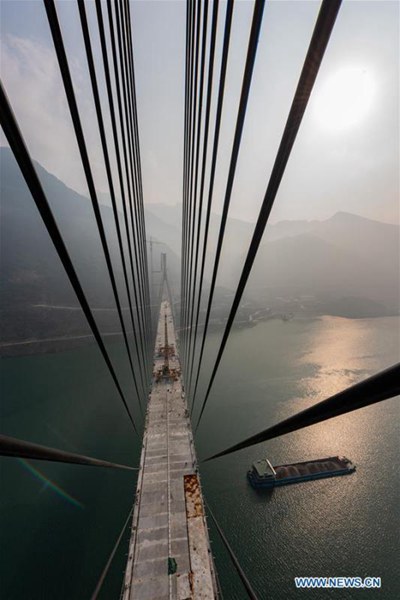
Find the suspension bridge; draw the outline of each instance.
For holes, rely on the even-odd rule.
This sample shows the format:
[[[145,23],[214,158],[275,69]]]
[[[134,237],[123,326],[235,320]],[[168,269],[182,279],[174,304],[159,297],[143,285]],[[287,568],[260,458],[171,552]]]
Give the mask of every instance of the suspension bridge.
[[[191,427],[181,376],[181,371],[170,302],[165,295],[162,301],[157,333],[154,360],[154,384],[149,398],[133,519],[132,535],[129,550],[123,598],[180,598],[214,598],[217,594],[212,557],[210,547]]]
[[[208,536],[207,515],[214,522],[249,598],[257,597],[229,542],[203,497],[194,439],[209,402],[215,378],[284,173],[341,6],[341,0],[323,0],[318,15],[261,206],[204,396],[200,394],[199,383],[223,244],[265,6],[264,0],[255,0],[247,47],[242,50],[246,56],[216,248],[202,334],[199,330],[209,232],[226,84],[226,75],[235,2],[187,0],[186,7],[186,41],[182,221],[181,286],[178,340],[165,258],[162,263],[163,279],[159,304],[151,297],[152,261],[148,264],[132,26],[129,0],[94,2],[100,56],[95,56],[87,14],[89,2],[77,0],[81,30],[113,215],[122,275],[122,287],[128,303],[128,318],[124,317],[121,296],[100,209],[99,199],[55,0],[44,0],[44,7],[103,252],[130,370],[132,394],[125,393],[67,246],[37,172],[5,87],[0,85],[1,126],[80,305],[132,428],[132,434],[142,438],[141,463],[125,465],[1,435],[0,452],[3,456],[121,469],[138,474],[136,494],[124,525],[91,597],[97,598],[127,526],[131,532],[121,596],[124,600],[209,599],[222,597]],[[400,366],[395,365],[323,401],[204,459],[210,460],[398,395],[400,391]],[[222,46],[219,72],[215,78],[217,43]],[[99,70],[105,83],[105,98],[100,97]],[[132,397],[134,396],[141,419],[134,418]]]

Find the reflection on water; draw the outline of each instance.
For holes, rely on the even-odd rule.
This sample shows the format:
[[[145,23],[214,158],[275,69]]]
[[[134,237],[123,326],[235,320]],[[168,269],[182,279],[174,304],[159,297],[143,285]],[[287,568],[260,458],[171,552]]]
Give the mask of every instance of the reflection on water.
[[[136,473],[72,464],[20,460],[3,456],[0,460],[0,535],[3,552],[0,564],[0,598],[17,600],[87,600],[91,595],[134,498]],[[0,361],[1,430],[7,435],[72,452],[104,458],[116,463],[137,464],[140,454],[140,439],[134,433],[112,381],[96,346],[88,346],[78,349],[54,354],[19,357]],[[127,538],[118,551],[106,581],[103,598],[118,598],[125,561]],[[119,370],[121,384],[129,390],[131,379],[123,345],[114,344],[112,349],[114,363]],[[135,399],[129,394],[132,412],[137,413]]]
[[[310,377],[301,379],[301,386],[304,391],[303,401],[308,405],[328,397],[340,391],[379,370],[379,362],[381,357],[374,355],[367,356],[362,353],[368,350],[372,335],[370,320],[353,320],[336,317],[324,317],[322,327],[316,329],[310,340],[309,347],[299,361],[305,365],[312,365],[317,371]]]
[[[398,406],[394,398],[208,463],[200,463],[203,490],[211,507],[260,599],[286,600],[305,595],[294,588],[293,576],[382,576],[381,599],[400,598],[393,564],[398,552]],[[398,318],[355,320],[326,318],[285,322],[271,321],[232,333],[195,443],[200,460],[396,362],[399,356]],[[0,564],[4,598],[39,600],[86,600],[91,594],[132,503],[136,476],[123,472],[73,465],[45,464],[5,458],[1,460],[2,494],[0,498],[2,537],[7,554]],[[95,347],[71,352],[6,360],[2,365],[1,389],[4,399],[2,427],[6,434],[123,463],[137,464],[140,453],[140,439],[134,435]],[[346,454],[357,466],[356,474],[261,491],[251,488],[245,475],[253,461],[266,455],[274,465],[337,455]],[[226,599],[241,600],[246,597],[216,534],[212,529],[213,552]],[[103,598],[118,598],[127,546],[125,539],[107,580]],[[219,340],[216,334],[206,349],[209,368]],[[345,590],[335,590],[335,600],[353,600],[355,594]],[[374,591],[357,590],[357,600],[374,600]],[[112,347],[117,359],[123,347]],[[331,597],[320,590],[316,599]],[[128,369],[123,382],[130,385]]]
[[[294,576],[381,576],[385,599],[399,598],[394,562],[399,549],[397,532],[399,521],[398,488],[398,464],[399,438],[396,424],[399,414],[397,399],[392,399],[304,429],[202,465],[202,484],[209,502],[239,557],[241,564],[261,599],[285,600],[304,596],[294,586]],[[231,342],[197,439],[199,456],[209,455],[267,427],[395,363],[399,357],[398,318],[354,320],[328,317],[312,321],[266,322],[249,331],[236,331]],[[344,454],[357,465],[357,471],[350,475],[284,486],[264,495],[251,488],[246,479],[246,472],[252,462],[266,456],[274,465],[326,457]],[[242,600],[244,594],[213,534],[219,575],[229,599]],[[350,590],[335,590],[335,598],[352,600],[356,594]],[[357,590],[357,600],[375,598],[373,591]],[[330,590],[319,590],[318,599],[330,598]]]
[[[84,505],[71,495],[67,493],[67,491],[58,485],[47,476],[42,471],[35,467],[28,461],[24,459],[17,459],[18,462],[30,473],[40,482],[43,483],[39,492],[40,494],[48,489],[52,490],[62,498],[73,505],[79,508],[83,509]]]

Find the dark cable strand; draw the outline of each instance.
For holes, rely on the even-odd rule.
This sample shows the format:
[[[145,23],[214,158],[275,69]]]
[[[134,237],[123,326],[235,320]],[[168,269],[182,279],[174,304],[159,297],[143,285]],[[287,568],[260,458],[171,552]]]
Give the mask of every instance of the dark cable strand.
[[[202,108],[201,104],[202,96],[201,59],[202,54],[201,49],[203,39],[204,27],[204,19],[206,8],[208,4],[204,2],[204,9],[201,13],[201,3],[198,1],[197,8],[196,31],[196,46],[194,76],[194,106],[192,126],[192,147],[191,162],[190,185],[190,208],[191,210],[189,228],[190,252],[190,259],[188,265],[188,282],[187,305],[187,317],[188,345],[186,351],[186,361],[189,366],[193,333],[191,326],[190,313],[192,303],[193,293],[192,287],[193,281],[194,240],[197,206],[197,172],[196,168],[197,164],[198,150],[200,139],[201,114]],[[190,385],[188,371],[186,374],[186,381],[189,391]]]
[[[192,286],[193,268],[194,246],[194,237],[196,217],[196,168],[197,126],[200,114],[200,57],[202,25],[202,18],[205,12],[201,10],[201,2],[197,2],[196,27],[195,50],[195,58],[193,75],[194,77],[194,98],[192,118],[192,140],[189,191],[190,196],[189,215],[189,250],[188,273],[187,310],[187,321],[186,325],[188,333],[188,342],[186,352],[185,361],[189,366],[189,357],[193,333],[190,324],[190,308],[192,300]],[[188,386],[188,373],[185,374],[187,384]]]
[[[129,112],[129,101],[127,89],[125,56],[124,52],[119,9],[119,3],[114,3],[116,19],[116,37],[118,45],[118,51],[122,88],[123,107],[124,107],[126,135],[128,152],[128,159],[127,166],[130,176],[132,194],[129,195],[129,208],[131,227],[135,248],[135,261],[140,304],[139,308],[142,319],[142,329],[141,333],[144,347],[146,338],[146,325],[144,311],[143,278],[143,272],[141,266],[142,261],[139,234],[137,228],[137,220],[134,216],[134,212],[136,218],[137,185],[135,174],[133,158],[131,127],[132,118]],[[114,28],[111,0],[107,0],[108,15],[110,26],[110,30]],[[144,351],[144,361],[148,353]]]
[[[68,63],[61,31],[55,6],[54,0],[44,0],[44,4],[57,57],[70,112],[88,187],[97,226],[106,262],[115,301],[120,321],[125,345],[128,356],[135,388],[140,406],[141,406],[139,389],[135,373],[124,321],[116,282],[106,237],[101,215],[95,186],[83,131]]]
[[[119,2],[115,2],[116,27],[119,53],[121,77],[125,112],[125,122],[126,126],[129,152],[130,168],[133,196],[133,203],[130,204],[131,226],[135,233],[134,237],[136,244],[137,270],[140,283],[141,310],[143,317],[143,322],[144,340],[148,340],[148,335],[145,309],[144,286],[143,258],[142,251],[141,232],[139,228],[138,209],[137,205],[139,192],[138,187],[138,178],[135,159],[135,150],[132,131],[132,121],[133,121],[129,83],[129,79],[127,71],[127,60],[126,39],[123,21],[123,15],[119,8]],[[111,12],[111,0],[109,0],[108,5]],[[133,216],[134,211],[135,219]]]
[[[136,433],[137,431],[133,418],[115,372],[93,315],[60,232],[33,164],[5,92],[1,83],[0,85],[0,117],[2,127],[36,205],[61,261],[64,267],[103,357]]]
[[[250,273],[282,178],[305,111],[331,34],[341,5],[341,0],[323,0],[296,91],[266,191],[245,262],[217,356],[197,423],[196,432],[206,405],[225,347],[241,299]]]
[[[189,208],[189,234],[188,239],[189,243],[188,254],[189,252],[188,271],[187,278],[188,282],[186,302],[186,326],[188,333],[188,342],[185,351],[185,365],[188,365],[188,354],[192,337],[192,332],[190,328],[189,317],[189,312],[191,300],[191,286],[193,258],[193,237],[195,217],[194,179],[196,130],[196,125],[199,106],[198,90],[199,68],[199,56],[201,32],[201,2],[198,0],[197,7],[195,45],[195,54],[193,76],[194,101],[193,106],[191,128],[192,132],[191,139],[191,151],[190,172],[189,195],[190,199]],[[185,374],[185,381],[187,380],[186,373]]]
[[[205,459],[205,462],[260,443],[324,421],[397,396],[400,394],[400,362],[390,367],[310,407],[288,418],[281,422],[258,433],[231,447]]]
[[[195,5],[194,0],[189,0],[190,13],[189,32],[189,62],[188,85],[189,90],[188,99],[188,114],[187,119],[188,137],[187,160],[186,183],[186,205],[185,228],[185,244],[184,255],[185,265],[184,280],[183,311],[183,326],[184,340],[183,351],[181,356],[184,372],[186,369],[185,357],[188,337],[188,333],[186,325],[187,310],[186,300],[188,291],[187,288],[188,283],[187,278],[188,271],[189,225],[189,213],[190,199],[189,195],[190,167],[190,160],[192,143],[191,138],[191,128],[193,105],[193,81],[194,59],[194,42],[195,20]]]
[[[205,223],[203,248],[199,284],[199,294],[201,294],[204,278],[205,267],[212,202],[216,169],[222,113],[224,97],[227,66],[234,6],[234,0],[228,0],[225,18],[223,48],[219,79],[219,85],[213,145],[209,186],[208,191],[208,198]],[[200,371],[204,353],[206,336],[203,334],[196,371],[196,377],[191,408],[191,416],[193,413],[199,381]]]
[[[200,155],[200,147],[201,129],[203,109],[203,101],[205,78],[205,65],[207,36],[208,16],[208,2],[205,2],[203,13],[201,55],[200,67],[199,98],[199,112],[197,124],[197,138],[195,160],[194,197],[194,218],[196,215],[196,207],[198,198],[197,225],[196,229],[195,217],[193,221],[193,243],[194,247],[193,274],[193,291],[191,295],[191,301],[189,313],[189,324],[192,335],[192,342],[189,347],[188,358],[188,390],[190,393],[191,383],[191,376],[189,368],[190,367],[192,350],[194,354],[195,337],[193,329],[193,321],[196,292],[196,288],[198,265],[198,257],[203,206],[203,195],[198,192],[199,161]],[[203,149],[205,142],[205,138],[203,135]]]
[[[125,4],[127,17],[127,31],[129,51],[129,59],[132,84],[134,123],[134,128],[137,150],[138,175],[139,179],[140,195],[139,214],[142,231],[143,249],[145,265],[146,294],[148,305],[148,318],[151,326],[150,295],[150,288],[148,270],[148,264],[149,266],[147,251],[144,206],[144,202],[141,161],[137,106],[136,91],[133,46],[133,38],[131,24],[130,5],[129,0],[125,0]],[[155,338],[155,333],[150,329],[150,339],[149,354],[152,355]]]
[[[133,166],[131,170],[135,176],[133,182],[135,213],[136,219],[135,221],[137,235],[139,242],[138,246],[139,250],[139,263],[141,266],[141,271],[140,275],[141,287],[143,287],[143,281],[147,281],[147,290],[148,288],[148,270],[149,266],[146,256],[145,230],[142,226],[140,213],[136,208],[136,203],[140,203],[138,199],[137,184],[137,179],[141,180],[141,168],[139,159],[139,169],[137,173]],[[152,360],[153,349],[151,343],[151,320],[149,320],[148,313],[150,304],[150,300],[149,296],[145,294],[146,298],[143,298],[141,310],[143,314],[144,345],[146,349],[146,385],[148,385]],[[127,28],[126,15],[123,10],[124,4],[121,2],[121,15],[120,20],[121,36],[124,42],[124,49],[130,41],[130,35]],[[129,139],[133,138],[130,125],[132,119],[131,114],[127,119],[127,123]],[[137,141],[137,149],[133,146],[134,156],[136,152],[140,157],[139,145],[139,141]],[[124,71],[128,90],[129,88],[129,81],[127,77],[126,67]],[[118,5],[116,5],[116,14],[118,14]],[[128,59],[125,59],[125,68]],[[125,4],[129,7],[129,1]],[[128,39],[125,45],[125,37]],[[141,202],[143,204],[143,196]],[[123,76],[122,69],[121,76]]]
[[[206,338],[214,295],[223,243],[234,180],[247,107],[258,44],[258,40],[261,27],[264,8],[265,4],[264,0],[260,0],[254,4],[254,9],[244,73],[235,130],[226,188],[217,244],[207,308],[203,339]]]
[[[182,193],[182,209],[181,232],[181,264],[180,287],[180,308],[179,331],[179,344],[180,354],[182,351],[183,319],[183,304],[182,300],[184,296],[184,282],[183,277],[185,261],[184,249],[185,237],[185,226],[186,204],[185,190],[186,188],[186,172],[187,140],[187,123],[188,101],[188,61],[189,39],[189,1],[186,4],[186,22],[185,73],[184,113],[184,128],[183,151]]]
[[[204,502],[207,508],[207,512],[209,513],[214,524],[227,551],[237,572],[244,587],[248,596],[252,600],[259,600],[255,593],[238,560],[222,529],[219,525],[208,503]]]
[[[108,573],[113,560],[116,553],[119,547],[129,522],[132,517],[134,505],[129,512],[128,516],[115,543],[110,555],[96,585],[96,587],[91,597],[91,600],[97,600],[101,591],[105,579]]]
[[[2,456],[26,459],[35,460],[40,460],[52,462],[58,462],[70,464],[75,464],[100,467],[113,468],[135,471],[139,469],[133,467],[82,455],[34,443],[5,435],[0,435],[0,455]]]
[[[84,0],[78,0],[78,6],[88,65],[99,130],[101,141],[112,207],[117,236],[118,244],[126,289],[137,357],[139,357],[139,352],[137,340],[130,292],[128,280],[127,271],[117,207],[114,187],[107,144],[98,86],[91,43],[85,7]],[[144,397],[146,397],[146,393],[142,368],[140,371],[141,384]],[[139,397],[140,408],[142,412],[141,402]]]
[[[96,0],[96,8],[99,32],[105,77],[107,93],[113,136],[115,153],[117,164],[118,176],[121,194],[125,230],[126,232],[128,250],[136,309],[137,327],[139,331],[139,335],[141,354],[138,353],[138,359],[141,365],[141,370],[145,369],[143,342],[141,335],[139,312],[139,307],[135,276],[134,274],[132,245],[128,221],[127,206],[125,191],[122,162],[121,157],[117,127],[114,101],[111,81],[110,70],[102,10],[100,0]],[[117,102],[118,100],[118,79],[116,84],[117,90]],[[121,138],[124,145],[123,131],[121,132]],[[135,339],[137,339],[137,334],[135,328]]]
[[[129,73],[131,82],[131,90],[133,113],[133,129],[136,151],[136,162],[139,187],[138,214],[139,226],[141,231],[142,249],[144,277],[144,293],[146,305],[145,306],[147,325],[148,329],[147,340],[149,363],[151,360],[153,345],[153,337],[151,315],[150,289],[148,272],[149,264],[147,252],[143,188],[140,147],[137,101],[134,64],[133,43],[129,6],[129,1],[125,0],[128,56]]]
[[[126,205],[130,206],[131,213],[131,205],[132,193],[129,174],[129,164],[127,146],[124,123],[124,116],[122,102],[120,82],[118,71],[118,64],[117,51],[111,7],[107,5],[111,46],[114,68],[114,77],[117,96],[117,104],[118,108],[123,155],[125,167],[126,181],[127,192],[125,196],[124,210],[125,226],[128,240],[130,237],[130,233],[134,236],[134,231],[130,231],[129,220]],[[138,321],[139,337],[141,341],[141,356],[145,370],[146,361],[145,357],[143,315],[142,310],[142,303],[140,299],[140,284],[138,272],[135,273],[134,262],[137,266],[137,253],[132,251],[136,248],[134,239],[131,248],[130,256],[131,260],[131,271],[135,301],[138,314]],[[98,17],[102,19],[101,0],[96,0],[96,5]]]
[[[186,45],[185,68],[185,85],[184,130],[184,151],[183,174],[182,201],[182,234],[181,265],[181,287],[180,310],[180,350],[182,363],[183,361],[185,338],[186,340],[184,325],[184,301],[186,293],[186,283],[185,279],[186,271],[186,237],[187,215],[187,201],[188,163],[189,141],[189,115],[190,93],[190,74],[191,52],[191,34],[192,12],[192,2],[189,0],[186,4]]]
[[[184,204],[184,242],[183,263],[184,267],[183,280],[183,294],[181,299],[183,319],[182,323],[183,343],[181,357],[183,372],[185,374],[185,350],[187,341],[186,320],[186,303],[187,283],[186,279],[188,254],[187,253],[188,231],[189,199],[188,194],[189,168],[190,144],[190,128],[191,116],[192,94],[192,78],[191,74],[193,66],[193,22],[194,0],[188,0],[187,6],[189,15],[188,32],[189,41],[188,48],[188,58],[187,81],[188,92],[187,111],[186,119],[187,137],[186,166],[184,196],[185,203]]]
[[[240,146],[252,78],[264,8],[264,0],[255,3],[244,72],[233,144],[222,213],[210,289],[207,306],[206,315],[198,363],[193,404],[196,396],[199,378],[204,352],[205,345],[218,271],[230,202]],[[204,274],[206,243],[208,236],[212,196],[215,174],[216,158],[218,150],[220,123],[223,96],[220,87],[219,102],[216,124],[216,132],[214,140],[214,145],[206,221],[205,234],[200,281],[202,286]],[[233,6],[227,6],[227,24],[231,24]],[[221,69],[225,82],[227,53],[226,47],[225,61],[222,62]]]
[[[149,313],[150,302],[149,297],[148,264],[146,244],[146,238],[144,218],[144,208],[143,189],[141,165],[136,94],[134,71],[134,65],[132,33],[130,27],[130,18],[128,12],[129,2],[121,2],[121,20],[123,33],[125,60],[125,66],[128,95],[128,104],[131,124],[130,133],[132,140],[132,144],[135,176],[136,182],[136,195],[135,212],[137,224],[138,237],[140,242],[141,266],[142,274],[144,319],[146,326],[146,333],[147,353],[148,359],[150,362],[150,342],[152,338],[151,329],[151,321]]]
[[[201,174],[201,178],[199,195],[200,199],[200,215],[203,211],[203,201],[205,178],[207,155],[208,148],[209,128],[212,94],[216,37],[218,20],[219,0],[214,0],[213,7],[209,60],[208,71],[207,94],[205,116],[204,139]],[[202,277],[200,277],[199,282],[195,322],[193,350],[190,366],[189,379],[189,395],[192,380],[196,347],[202,290]],[[201,217],[198,222],[197,240],[195,262],[195,282],[197,279],[198,259],[200,244],[201,222]],[[205,251],[205,245],[202,250]]]

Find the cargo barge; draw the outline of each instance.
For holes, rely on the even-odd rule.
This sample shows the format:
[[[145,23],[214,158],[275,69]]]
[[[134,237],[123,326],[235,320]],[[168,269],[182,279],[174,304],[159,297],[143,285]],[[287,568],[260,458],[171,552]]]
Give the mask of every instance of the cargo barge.
[[[252,486],[258,488],[268,488],[317,479],[349,474],[357,469],[350,460],[345,457],[334,456],[326,458],[283,465],[272,466],[268,459],[262,459],[253,463],[252,467],[247,474],[249,480]]]

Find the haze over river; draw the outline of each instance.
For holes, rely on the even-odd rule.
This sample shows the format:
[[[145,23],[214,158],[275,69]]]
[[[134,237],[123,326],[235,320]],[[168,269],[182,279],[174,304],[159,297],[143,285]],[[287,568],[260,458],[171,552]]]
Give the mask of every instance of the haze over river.
[[[394,599],[400,597],[397,563],[399,552],[398,400],[393,399],[199,466],[205,495],[260,599],[283,599],[309,595],[318,598],[371,598]],[[200,460],[398,361],[399,359],[399,317],[353,320],[328,317],[312,320],[268,321],[251,328],[233,331],[196,439],[197,451]],[[133,502],[136,478],[131,472],[3,458],[1,462],[1,598],[5,600],[85,600],[89,598]],[[139,462],[140,440],[133,432],[98,350],[93,345],[65,352],[3,359],[1,363],[2,433],[84,454],[135,465]],[[298,484],[269,491],[254,491],[247,483],[246,472],[253,461],[266,455],[274,465],[336,455],[345,455],[358,466],[354,475]],[[382,578],[382,590],[321,590],[301,593],[294,588],[294,576],[369,576]],[[243,600],[247,597],[212,527],[212,546],[225,600]],[[101,598],[118,598],[127,548],[126,540],[120,549]],[[122,344],[107,342],[126,391],[132,384]],[[221,333],[213,333],[208,343],[204,372],[210,367]]]

